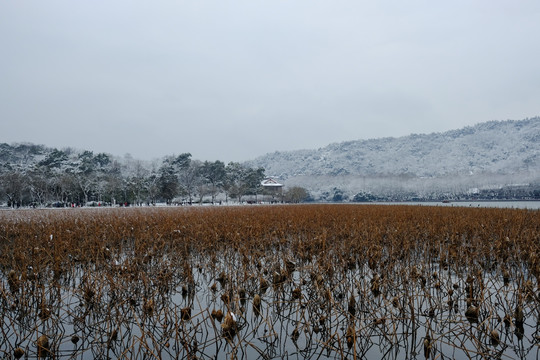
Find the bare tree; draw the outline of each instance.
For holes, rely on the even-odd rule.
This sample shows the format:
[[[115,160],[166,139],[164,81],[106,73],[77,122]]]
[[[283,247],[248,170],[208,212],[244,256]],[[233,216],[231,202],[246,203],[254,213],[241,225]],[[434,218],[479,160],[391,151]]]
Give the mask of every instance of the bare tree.
[[[309,194],[308,192],[305,188],[297,186],[294,186],[287,190],[284,196],[285,196],[286,201],[294,203],[299,203],[305,201],[309,198]]]
[[[23,203],[23,194],[26,187],[26,183],[27,177],[21,172],[16,170],[12,170],[5,173],[1,176],[2,189],[7,198],[8,202],[8,206],[15,207],[20,207]]]

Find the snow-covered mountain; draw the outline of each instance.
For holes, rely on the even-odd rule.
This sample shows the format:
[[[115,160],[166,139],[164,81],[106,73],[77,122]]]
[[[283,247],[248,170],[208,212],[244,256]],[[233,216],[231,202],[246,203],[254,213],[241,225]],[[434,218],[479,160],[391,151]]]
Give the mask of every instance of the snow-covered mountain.
[[[516,121],[490,121],[473,126],[441,133],[417,134],[396,138],[386,138],[350,141],[331,144],[325,147],[313,150],[302,150],[270,153],[248,162],[249,166],[259,166],[265,168],[267,174],[282,180],[288,185],[302,185],[324,197],[323,193],[340,187],[353,196],[356,192],[375,191],[373,186],[390,181],[401,189],[414,179],[415,192],[418,193],[419,179],[423,179],[422,186],[426,191],[433,191],[436,182],[438,188],[447,187],[449,181],[459,179],[460,189],[466,191],[469,187],[503,185],[509,182],[528,182],[537,180],[540,173],[540,117]],[[427,186],[425,179],[432,179]]]
[[[281,179],[304,175],[360,175],[364,176],[405,174],[428,177],[456,174],[484,172],[502,173],[506,174],[533,168],[540,169],[540,117],[518,121],[491,121],[449,132],[404,136],[406,137],[350,141],[332,144],[315,150],[302,150],[270,153],[248,162],[253,165],[264,167],[267,174],[271,174]]]

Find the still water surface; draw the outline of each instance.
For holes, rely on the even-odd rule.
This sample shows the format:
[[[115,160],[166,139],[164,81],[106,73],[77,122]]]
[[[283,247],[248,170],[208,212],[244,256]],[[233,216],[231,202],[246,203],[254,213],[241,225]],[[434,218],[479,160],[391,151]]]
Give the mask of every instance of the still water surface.
[[[540,209],[540,201],[457,201],[453,202],[446,203],[440,202],[397,202],[393,203],[387,202],[379,202],[374,204],[388,204],[411,205],[436,206],[466,207],[478,207],[501,208],[506,208],[529,209]]]

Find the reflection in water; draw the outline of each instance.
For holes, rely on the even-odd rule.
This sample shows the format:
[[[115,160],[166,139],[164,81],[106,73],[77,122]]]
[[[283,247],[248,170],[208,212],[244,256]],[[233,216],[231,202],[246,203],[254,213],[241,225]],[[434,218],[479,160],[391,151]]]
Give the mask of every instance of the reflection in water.
[[[386,358],[390,359],[431,358],[535,358],[539,355],[538,298],[532,291],[521,301],[518,281],[506,282],[480,272],[476,278],[466,278],[432,264],[429,270],[396,262],[376,271],[366,265],[358,269],[354,263],[344,264],[344,269],[329,269],[324,273],[316,273],[318,258],[299,263],[279,261],[268,263],[255,259],[242,259],[230,252],[217,262],[210,262],[201,255],[186,259],[188,272],[171,270],[169,258],[155,258],[135,271],[127,255],[122,264],[48,277],[30,272],[24,277],[3,279],[2,300],[2,321],[0,329],[4,339],[0,348],[5,357],[17,357],[21,349],[31,357],[50,355],[56,358],[251,358]]]

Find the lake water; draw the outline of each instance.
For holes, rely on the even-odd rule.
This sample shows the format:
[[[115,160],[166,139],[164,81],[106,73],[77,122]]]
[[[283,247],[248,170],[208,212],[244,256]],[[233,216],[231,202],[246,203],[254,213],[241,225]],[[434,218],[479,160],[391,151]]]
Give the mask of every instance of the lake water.
[[[540,201],[456,201],[447,203],[439,202],[397,202],[393,203],[387,202],[379,202],[374,204],[390,205],[394,204],[401,205],[412,205],[435,206],[442,206],[465,207],[475,207],[498,208],[506,208],[529,209],[540,209]]]
[[[439,233],[419,216],[410,222],[410,213],[430,214],[430,209],[409,208],[403,222],[393,217],[377,226],[357,220],[376,209],[378,216],[392,214],[391,207],[351,207],[356,216],[331,229],[332,249],[323,252],[315,239],[328,229],[311,220],[320,216],[338,222],[345,218],[344,206],[325,206],[325,212],[303,212],[296,225],[289,220],[297,207],[248,207],[225,213],[228,222],[210,221],[210,212],[184,211],[200,216],[187,218],[173,227],[157,228],[151,232],[157,238],[166,233],[173,238],[179,231],[195,235],[209,227],[189,247],[157,247],[153,237],[146,243],[135,237],[118,242],[116,252],[104,247],[96,235],[95,261],[85,262],[70,255],[57,269],[45,246],[54,247],[52,232],[43,230],[32,245],[20,253],[40,260],[23,267],[12,275],[7,266],[0,271],[0,358],[12,359],[16,347],[23,349],[27,358],[36,359],[39,353],[38,340],[42,334],[48,336],[48,348],[56,359],[156,358],[247,359],[424,359],[426,340],[429,347],[428,359],[540,359],[540,325],[538,277],[529,272],[530,266],[524,259],[526,251],[510,252],[507,260],[500,251],[480,257],[477,240],[482,237],[488,238],[486,249],[496,245],[492,240],[524,225],[533,246],[538,232],[536,211],[500,211],[529,221],[519,225],[511,221],[499,231],[475,225],[486,219],[478,217],[474,223],[446,228],[446,217]],[[226,227],[232,216],[248,219],[241,241],[255,234],[255,226],[265,219],[246,216],[274,209],[266,215],[277,217],[290,210],[279,228],[275,219],[267,223],[292,238],[284,242],[281,236],[264,249],[256,246],[264,237],[255,237],[248,253],[234,246],[216,247],[220,241],[240,227]],[[539,209],[540,202],[507,202],[398,203],[427,206],[497,207]],[[364,247],[351,257],[344,257],[353,247],[339,245],[353,230],[355,242],[367,238],[375,240],[377,247]],[[213,318],[214,309],[236,316],[234,331],[225,331],[222,320]],[[72,224],[61,221],[65,241],[73,237],[77,226],[89,229],[80,216]],[[462,209],[458,211],[432,211],[436,214],[448,212],[473,216],[491,212]],[[104,216],[93,231],[86,230],[85,235],[98,234],[101,227],[109,229]],[[119,209],[109,213],[124,218],[138,209]],[[72,208],[62,213],[92,217],[90,208],[80,212]],[[31,212],[25,211],[9,224],[14,226],[27,220]],[[4,228],[3,239],[8,240],[20,233]],[[509,239],[504,242],[506,250],[514,250],[515,244]],[[476,316],[466,316],[471,304],[477,308]],[[433,241],[455,246],[429,247]],[[254,304],[256,294],[262,298],[258,310]],[[215,241],[208,244],[202,240],[210,234]],[[450,253],[450,247],[461,256],[441,256]],[[163,220],[170,209],[157,212]],[[39,230],[39,224],[31,228],[30,235]],[[506,266],[502,270],[499,259],[506,259]],[[303,257],[297,249],[308,249]],[[199,226],[189,229],[190,220]],[[381,228],[380,236],[370,236]],[[408,227],[410,223],[427,225]],[[63,239],[56,232],[53,239]],[[198,241],[211,246],[197,246]],[[176,246],[184,243],[171,241]]]

